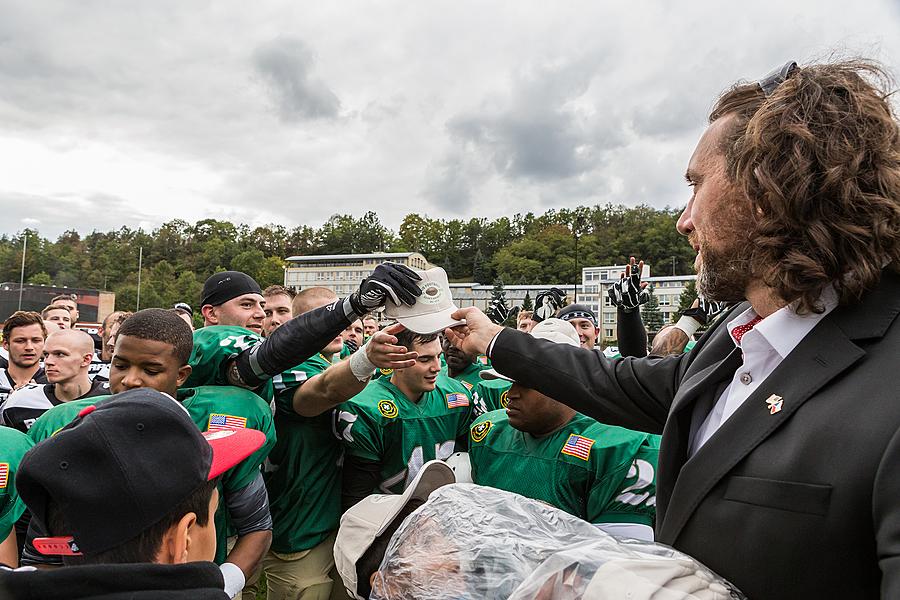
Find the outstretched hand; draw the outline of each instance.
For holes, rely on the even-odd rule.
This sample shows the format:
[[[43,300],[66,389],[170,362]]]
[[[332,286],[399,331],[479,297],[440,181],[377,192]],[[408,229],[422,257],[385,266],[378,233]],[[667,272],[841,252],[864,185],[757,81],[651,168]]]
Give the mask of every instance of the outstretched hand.
[[[564,292],[557,288],[553,287],[548,290],[538,293],[535,300],[535,309],[532,316],[532,321],[539,322],[552,317],[557,313],[557,311],[565,305],[566,296]]]
[[[476,355],[485,354],[492,339],[505,328],[494,323],[477,307],[467,307],[456,311],[450,316],[455,320],[465,320],[465,325],[445,329],[445,334],[452,344],[467,354]]]
[[[380,332],[375,333],[364,346],[367,358],[376,367],[382,369],[402,369],[414,366],[418,353],[409,351],[406,347],[397,345],[398,340],[394,335],[401,332],[406,328],[402,325],[397,323]]]
[[[649,301],[650,295],[646,289],[647,283],[641,281],[641,274],[644,264],[642,260],[635,265],[635,258],[630,256],[630,260],[619,280],[608,289],[608,296],[613,304],[627,312],[632,312],[641,305]]]

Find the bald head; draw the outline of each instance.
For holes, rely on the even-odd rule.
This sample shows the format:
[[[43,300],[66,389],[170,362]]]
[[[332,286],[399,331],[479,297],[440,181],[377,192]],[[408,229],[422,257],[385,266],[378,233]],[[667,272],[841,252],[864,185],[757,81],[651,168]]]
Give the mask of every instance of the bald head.
[[[323,287],[312,287],[299,291],[292,301],[292,313],[294,317],[298,316],[307,312],[327,305],[337,300],[337,296],[334,291]]]
[[[50,383],[62,384],[77,383],[76,389],[86,391],[89,387],[88,369],[94,355],[94,347],[92,337],[83,331],[70,329],[53,331],[47,338],[44,347],[44,363],[46,376]],[[56,395],[60,397],[59,390]]]
[[[46,344],[50,344],[52,339],[52,344],[63,346],[72,350],[73,352],[81,354],[93,354],[94,350],[94,342],[90,335],[83,331],[75,329],[61,329],[51,333],[47,338]]]

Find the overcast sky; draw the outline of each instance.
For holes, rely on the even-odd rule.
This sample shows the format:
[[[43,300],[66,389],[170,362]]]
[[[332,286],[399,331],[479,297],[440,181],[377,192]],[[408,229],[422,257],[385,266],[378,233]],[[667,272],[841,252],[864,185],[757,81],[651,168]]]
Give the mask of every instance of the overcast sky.
[[[875,57],[900,75],[900,4],[899,0],[726,3],[722,2],[511,2],[469,1],[344,2],[152,0],[148,2],[0,0],[0,234],[31,227],[52,238],[70,227],[85,233],[127,226],[149,229],[175,217],[192,221],[211,217],[249,224],[320,225],[332,214],[374,211],[395,230],[406,213],[419,212],[434,217],[489,217],[607,202],[681,207],[689,195],[681,177],[715,95],[737,79],[755,79],[791,58],[802,62],[827,57],[832,51]]]

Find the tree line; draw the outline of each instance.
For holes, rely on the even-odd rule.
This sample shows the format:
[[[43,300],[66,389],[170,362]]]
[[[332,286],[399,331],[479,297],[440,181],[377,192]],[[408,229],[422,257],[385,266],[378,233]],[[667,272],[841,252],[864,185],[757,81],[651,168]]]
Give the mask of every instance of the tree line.
[[[654,274],[688,273],[695,257],[689,243],[675,231],[678,210],[608,205],[546,211],[538,216],[530,212],[502,218],[436,219],[415,213],[407,215],[396,232],[383,225],[371,210],[362,216],[334,215],[319,228],[307,225],[290,228],[275,224],[255,228],[207,218],[192,224],[177,218],[151,231],[128,228],[82,235],[71,229],[52,241],[32,229],[0,237],[0,281],[19,281],[23,237],[27,236],[26,282],[112,290],[117,294],[117,307],[135,306],[137,290],[139,253],[142,249],[141,307],[169,306],[178,301],[197,302],[203,281],[215,271],[228,269],[245,271],[263,286],[283,282],[284,259],[293,255],[305,255],[415,251],[445,268],[451,281],[503,282],[511,284],[575,283],[583,266],[624,263],[631,256],[637,256],[654,266]]]

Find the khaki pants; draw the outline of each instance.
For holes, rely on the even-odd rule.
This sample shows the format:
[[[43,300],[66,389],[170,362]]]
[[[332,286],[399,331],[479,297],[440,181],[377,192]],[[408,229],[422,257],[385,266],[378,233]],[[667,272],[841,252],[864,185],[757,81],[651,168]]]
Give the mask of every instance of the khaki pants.
[[[262,558],[262,570],[266,573],[267,587],[267,600],[328,600],[333,597],[338,598],[346,598],[346,593],[334,569],[333,549],[336,531],[319,544],[311,549],[295,553],[277,553],[271,550]],[[243,591],[242,600],[255,600],[259,576],[257,572],[247,583]],[[338,585],[332,585],[336,579]]]

